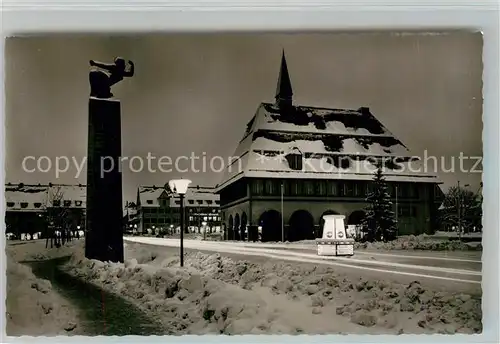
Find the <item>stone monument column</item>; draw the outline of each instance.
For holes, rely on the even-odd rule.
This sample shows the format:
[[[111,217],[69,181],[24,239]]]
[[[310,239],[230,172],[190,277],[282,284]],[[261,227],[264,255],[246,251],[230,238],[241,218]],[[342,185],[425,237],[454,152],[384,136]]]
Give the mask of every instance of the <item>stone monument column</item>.
[[[87,204],[85,250],[85,258],[103,261],[124,262],[123,231],[123,219],[121,157],[121,104],[119,100],[115,99],[110,91],[110,87],[123,79],[133,75],[133,64],[129,60],[130,68],[126,71],[124,59],[116,58],[114,64],[106,64],[90,61],[91,66],[102,68],[108,72],[96,70],[91,71],[89,77],[91,88],[89,103],[88,149],[87,162]]]

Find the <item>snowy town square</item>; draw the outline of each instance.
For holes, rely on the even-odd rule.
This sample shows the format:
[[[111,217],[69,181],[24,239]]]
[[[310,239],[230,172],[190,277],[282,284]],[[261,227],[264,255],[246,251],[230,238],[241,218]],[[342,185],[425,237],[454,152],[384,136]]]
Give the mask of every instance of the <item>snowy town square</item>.
[[[483,39],[480,32],[422,32],[271,34],[198,34],[25,36],[6,39],[5,52],[6,117],[5,196],[6,336],[30,336],[229,335],[420,334],[471,335],[483,333],[483,252],[483,229],[482,58]]]

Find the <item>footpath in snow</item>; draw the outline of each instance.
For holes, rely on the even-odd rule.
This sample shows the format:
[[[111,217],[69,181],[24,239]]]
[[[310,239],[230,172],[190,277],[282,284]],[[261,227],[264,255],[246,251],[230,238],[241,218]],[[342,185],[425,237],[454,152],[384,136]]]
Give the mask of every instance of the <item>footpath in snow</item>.
[[[45,243],[40,240],[35,242],[26,242],[6,243],[6,289],[7,293],[6,302],[6,335],[11,336],[41,336],[74,335],[83,334],[79,325],[79,316],[77,308],[57,292],[48,280],[37,278],[30,267],[18,262],[48,259],[71,254],[71,247],[62,247],[58,249],[44,250]]]
[[[165,331],[158,322],[150,318],[136,306],[119,296],[103,290],[100,286],[89,283],[84,279],[80,279],[62,271],[61,267],[74,252],[83,253],[83,240],[70,242],[59,248],[45,249],[44,241],[34,241],[11,244],[7,245],[8,262],[7,275],[7,336],[23,336],[86,335],[90,336],[101,335],[162,335]]]

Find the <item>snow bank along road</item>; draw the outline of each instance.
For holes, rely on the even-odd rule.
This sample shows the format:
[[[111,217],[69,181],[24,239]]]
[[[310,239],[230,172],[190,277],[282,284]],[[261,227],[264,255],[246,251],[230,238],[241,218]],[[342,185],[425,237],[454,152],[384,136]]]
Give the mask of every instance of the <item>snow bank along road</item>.
[[[184,248],[210,252],[216,252],[227,255],[237,256],[241,259],[265,261],[271,259],[302,263],[320,264],[335,267],[339,272],[379,279],[383,278],[403,283],[416,280],[432,284],[446,290],[455,289],[471,292],[481,292],[481,260],[461,256],[457,257],[440,255],[424,252],[413,252],[407,255],[403,253],[393,254],[362,251],[356,251],[354,257],[330,257],[318,256],[314,250],[314,246],[252,243],[224,242],[191,240],[184,240]],[[180,243],[178,239],[153,238],[149,237],[126,237],[125,241],[158,246],[179,247]]]

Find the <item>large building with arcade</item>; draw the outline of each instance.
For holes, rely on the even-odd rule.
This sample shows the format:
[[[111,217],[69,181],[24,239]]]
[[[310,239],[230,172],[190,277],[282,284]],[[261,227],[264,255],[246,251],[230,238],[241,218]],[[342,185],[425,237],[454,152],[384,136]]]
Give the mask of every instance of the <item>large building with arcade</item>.
[[[241,140],[237,146],[232,163],[226,167],[221,183],[217,185],[216,191],[220,196],[220,206],[223,224],[227,230],[227,238],[235,240],[255,240],[258,227],[264,241],[296,240],[311,239],[322,236],[322,216],[326,214],[342,214],[346,216],[346,224],[359,224],[365,214],[366,196],[372,185],[373,175],[377,165],[382,163],[385,177],[389,185],[397,217],[399,234],[419,234],[432,232],[436,225],[436,216],[442,195],[437,176],[425,172],[418,157],[412,156],[408,148],[391,133],[371,112],[369,108],[347,109],[324,108],[294,104],[292,87],[285,57],[283,53],[274,103],[260,103],[255,113],[248,123]]]

